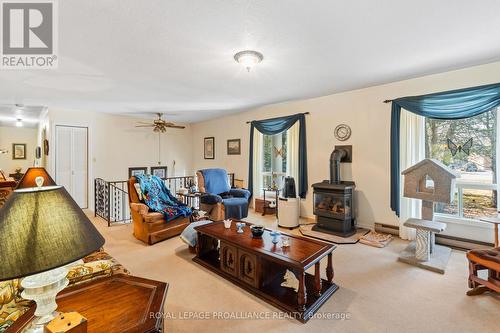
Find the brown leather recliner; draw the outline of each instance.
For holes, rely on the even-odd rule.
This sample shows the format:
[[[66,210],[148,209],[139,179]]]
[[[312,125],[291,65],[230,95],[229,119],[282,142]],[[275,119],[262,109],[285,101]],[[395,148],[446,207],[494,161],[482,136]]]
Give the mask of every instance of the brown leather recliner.
[[[181,234],[184,229],[190,224],[190,217],[180,217],[168,222],[164,218],[163,214],[158,212],[149,212],[149,207],[140,201],[134,185],[137,181],[135,177],[131,177],[128,182],[128,191],[130,208],[134,229],[133,233],[136,238],[150,245],[158,242]]]

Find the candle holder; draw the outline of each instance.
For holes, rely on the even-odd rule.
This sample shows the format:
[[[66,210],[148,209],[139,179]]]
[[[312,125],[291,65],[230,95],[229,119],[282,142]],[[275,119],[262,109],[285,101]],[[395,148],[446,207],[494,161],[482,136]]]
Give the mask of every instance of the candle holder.
[[[237,233],[241,233],[245,232],[243,230],[243,228],[246,224],[242,222],[238,222],[237,224],[236,222],[237,232]]]
[[[278,231],[273,231],[269,234],[274,238],[272,238],[272,242],[273,244],[277,244],[279,241],[278,237],[282,234]]]

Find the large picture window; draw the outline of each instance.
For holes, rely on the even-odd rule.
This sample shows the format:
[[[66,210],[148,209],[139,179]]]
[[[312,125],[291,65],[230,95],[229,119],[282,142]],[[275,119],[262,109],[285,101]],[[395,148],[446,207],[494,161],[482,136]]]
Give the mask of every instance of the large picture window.
[[[440,120],[425,118],[425,154],[427,158],[433,158],[439,160],[452,169],[461,176],[457,180],[457,190],[456,199],[451,205],[441,204],[436,204],[435,209],[436,213],[452,215],[465,218],[476,219],[483,216],[497,216],[497,194],[496,190],[497,168],[496,158],[497,146],[497,109],[469,118],[457,120]]]
[[[283,176],[285,176],[287,172],[287,136],[288,130],[275,135],[263,135],[263,143],[262,151],[263,155],[262,172],[262,183],[264,188],[271,188],[274,186],[281,189]]]

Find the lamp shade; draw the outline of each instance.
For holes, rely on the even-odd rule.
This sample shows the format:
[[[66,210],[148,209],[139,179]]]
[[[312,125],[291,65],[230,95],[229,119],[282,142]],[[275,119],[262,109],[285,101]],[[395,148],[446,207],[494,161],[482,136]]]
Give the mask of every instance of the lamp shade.
[[[27,188],[37,187],[35,180],[36,177],[40,176],[44,178],[43,186],[53,186],[57,184],[55,182],[43,167],[30,167],[23,176],[17,185],[16,189]]]
[[[105,240],[66,190],[60,186],[53,186],[36,189],[23,189],[15,190],[0,210],[0,252],[1,256],[0,273],[0,281],[31,275],[49,270],[65,265],[82,258],[102,247]]]

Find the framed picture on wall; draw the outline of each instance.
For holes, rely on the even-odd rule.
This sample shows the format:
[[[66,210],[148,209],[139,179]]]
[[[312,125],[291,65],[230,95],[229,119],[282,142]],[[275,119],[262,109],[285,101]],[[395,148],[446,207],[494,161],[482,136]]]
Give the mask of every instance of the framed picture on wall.
[[[136,176],[142,174],[146,174],[148,168],[146,167],[130,167],[129,170],[129,178],[133,177],[131,176]]]
[[[45,156],[48,156],[49,154],[49,141],[46,139],[44,139],[43,144],[43,152]]]
[[[241,153],[241,139],[230,139],[228,140],[227,141],[227,154],[230,155],[240,155]]]
[[[208,137],[204,138],[204,159],[215,159],[215,138],[213,137]]]
[[[160,178],[163,179],[167,178],[167,166],[152,166],[151,168],[150,166],[151,174]]]
[[[13,157],[11,157],[15,160],[21,160],[26,159],[26,144],[13,143],[12,146],[12,151]]]

